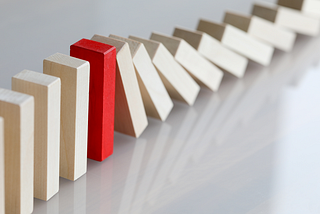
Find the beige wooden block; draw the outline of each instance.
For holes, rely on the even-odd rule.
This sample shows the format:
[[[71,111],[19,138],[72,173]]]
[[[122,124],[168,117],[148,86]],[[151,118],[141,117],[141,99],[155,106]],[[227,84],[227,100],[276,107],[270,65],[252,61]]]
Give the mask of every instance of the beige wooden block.
[[[107,44],[116,47],[117,55],[117,66],[115,100],[115,131],[116,131],[138,138],[146,128],[148,124],[147,118],[140,91],[136,74],[134,68],[131,55],[130,50],[128,43],[123,41],[112,38],[99,35],[94,35],[91,39],[95,41]]]
[[[243,31],[228,24],[220,24],[213,22],[205,20],[200,20],[197,29],[198,30],[206,33],[220,41],[224,45],[234,51],[262,65],[267,66],[270,64],[273,55],[274,49],[273,47],[250,36]]]
[[[248,16],[232,12],[225,12],[224,22],[240,29],[246,32],[250,35],[276,48],[287,52],[292,50],[296,38],[296,34],[289,30],[280,27],[269,21],[256,16]]]
[[[213,63],[215,64],[224,70],[235,76],[239,78],[243,77],[247,67],[248,59],[243,56],[232,51],[221,44],[221,42],[205,33],[198,31],[194,31],[181,28],[175,28],[173,36],[184,39],[187,42],[194,48],[203,56]]]
[[[61,131],[60,140],[60,176],[70,180],[75,181],[87,172],[87,147],[88,125],[89,86],[90,67],[89,62],[66,55],[60,53],[56,53],[43,60],[43,73],[61,78],[61,106],[60,133]]]
[[[27,70],[23,70],[22,72],[12,77],[12,90],[15,91],[33,96],[34,98],[35,117],[34,121],[34,197],[46,201],[55,195],[59,190],[59,158],[60,136],[60,109],[61,87],[61,82],[59,78],[36,72]]]
[[[32,96],[9,90],[0,88],[0,116],[4,118],[5,124],[4,130],[5,152],[5,213],[16,214],[16,213],[29,214],[33,212],[33,206],[34,196],[33,192],[34,176],[34,98]]]
[[[320,24],[320,19],[308,16],[296,10],[290,8],[278,6],[278,5],[262,2],[264,3],[255,3],[253,7],[252,14],[253,15],[257,16],[272,22],[276,25],[282,27],[289,29],[297,33],[312,36],[316,36],[319,34]]]
[[[318,0],[278,0],[277,4],[281,6],[287,7],[301,11],[302,13],[316,18],[320,18],[320,1]]]
[[[129,38],[140,42],[144,44],[150,57],[160,76],[169,94],[172,98],[186,103],[189,105],[193,105],[200,90],[200,86],[196,83],[183,67],[177,62],[163,44],[158,42],[140,38],[139,37],[129,36]]]
[[[195,49],[184,40],[180,38],[168,36],[156,33],[152,33],[149,39],[156,41],[161,42],[170,52],[174,57],[189,73],[196,81],[199,84],[207,87],[213,91],[217,91],[220,85],[221,81],[223,77],[223,73],[221,70],[199,54]]]
[[[153,64],[143,44],[135,40],[129,39],[114,35],[108,36],[128,43],[131,52],[132,60],[134,65],[138,80],[140,90],[147,115],[161,120],[165,121],[171,111],[173,107],[173,103]]]
[[[0,214],[4,214],[5,212],[5,191],[4,186],[5,188],[4,174],[5,176],[4,172],[5,168],[4,167],[4,121],[2,117],[0,117]]]

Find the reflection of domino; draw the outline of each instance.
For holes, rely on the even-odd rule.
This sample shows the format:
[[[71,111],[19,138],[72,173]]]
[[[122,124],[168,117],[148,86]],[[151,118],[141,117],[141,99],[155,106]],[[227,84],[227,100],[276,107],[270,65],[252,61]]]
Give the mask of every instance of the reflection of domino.
[[[173,107],[173,103],[153,64],[152,64],[151,60],[143,43],[133,40],[114,35],[108,36],[122,41],[127,42],[130,48],[132,59],[136,72],[138,80],[140,90],[145,108],[147,115],[151,117],[159,119],[165,121],[171,111]]]
[[[228,24],[221,24],[210,21],[204,20],[201,19],[198,24],[197,30],[208,34],[221,42],[225,46],[234,51],[250,59],[251,60],[256,62],[265,66],[269,65],[273,56],[274,48],[269,45],[254,38],[249,35],[243,31]]]
[[[235,76],[239,78],[243,77],[247,67],[248,59],[230,50],[224,46],[216,39],[203,32],[184,29],[182,28],[175,28],[173,35],[174,36],[182,39],[189,43],[192,47],[196,49],[199,53],[210,61],[224,70]]]
[[[5,124],[4,136],[5,146],[5,213],[33,213],[34,194],[34,173],[34,112],[34,100],[33,96],[28,95],[0,88],[0,116],[4,118]]]
[[[4,179],[4,121],[2,117],[0,117],[0,214],[4,214],[5,212],[5,204]]]
[[[34,197],[46,201],[55,195],[59,190],[59,176],[60,132],[60,109],[61,87],[61,83],[60,78],[28,70],[24,70],[13,77],[12,78],[12,90],[22,93],[30,95],[34,97],[35,112],[34,127]]]
[[[223,76],[223,72],[218,68],[203,57],[190,45],[187,42],[180,38],[168,36],[156,33],[152,33],[150,39],[156,41],[161,42],[170,52],[176,60],[178,62],[183,66],[196,81],[198,84],[203,85],[207,87],[213,91],[217,91],[220,85]]]
[[[225,12],[224,23],[232,25],[246,32],[250,35],[273,46],[274,47],[287,52],[292,50],[295,41],[296,35],[294,32],[285,29],[277,26],[271,22],[256,16],[248,16],[236,13],[230,12]]]
[[[315,17],[316,18],[320,18],[320,1],[318,0],[278,0],[277,4],[281,6],[287,7],[301,11],[304,14]]]
[[[255,3],[253,7],[252,14],[253,15],[257,16],[272,22],[278,26],[284,27],[293,31],[297,33],[303,34],[311,36],[316,36],[319,34],[320,24],[320,19],[315,18],[305,15],[298,11],[293,9],[275,5],[270,3],[266,3]]]

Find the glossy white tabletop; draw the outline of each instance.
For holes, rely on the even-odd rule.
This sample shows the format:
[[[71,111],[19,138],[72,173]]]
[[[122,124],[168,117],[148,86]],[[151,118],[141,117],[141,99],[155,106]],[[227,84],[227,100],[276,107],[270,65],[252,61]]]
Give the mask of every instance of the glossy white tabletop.
[[[146,214],[197,213],[240,214],[244,213],[293,214],[320,213],[320,79],[320,37],[314,38],[299,36],[293,51],[288,54],[276,50],[271,66],[263,67],[254,63],[250,63],[244,78],[240,80],[226,75],[217,94],[203,88],[193,107],[177,102],[166,122],[162,122],[149,118],[149,126],[138,140],[115,132],[114,154],[102,163],[88,160],[88,173],[75,182],[60,178],[60,192],[47,202],[35,199],[34,214],[76,213],[123,213]],[[82,32],[67,31],[67,26],[62,27],[65,31],[38,35],[37,32],[29,32],[29,28],[23,29],[24,17],[31,19],[31,15],[11,16],[7,10],[6,14],[17,26],[11,28],[1,19],[0,30],[8,30],[4,34],[5,40],[0,41],[0,75],[0,87],[10,88],[10,77],[25,68],[41,71],[43,58],[57,52],[68,53],[68,45],[84,37],[91,38],[92,32],[87,28]],[[43,2],[41,12],[34,9],[35,17],[43,16],[50,20],[50,12],[61,12],[63,16],[59,21],[62,25],[68,25],[64,21],[75,24],[63,9],[70,8],[76,3],[72,1],[58,1],[50,6]],[[217,5],[221,11],[229,7],[245,11],[244,6],[248,7],[252,1],[232,4],[229,0],[219,6],[219,1],[209,3],[203,0],[204,4]],[[30,29],[44,33],[41,28],[48,29],[41,20],[35,20],[36,25]],[[123,36],[136,33],[134,26],[124,26]],[[171,1],[173,5],[168,14],[173,16],[172,8],[178,8],[178,4]],[[91,20],[93,12],[85,13],[81,14]],[[4,2],[2,8],[10,8],[11,3]],[[149,32],[155,29],[151,25],[146,27]],[[122,22],[125,17],[118,17],[117,21]],[[52,26],[57,27],[57,22],[52,20]],[[118,10],[125,1],[119,1]],[[70,35],[66,41],[61,35]],[[99,9],[95,17],[102,16]],[[97,9],[97,5],[91,9],[88,3],[88,10]],[[137,24],[140,29],[144,29],[143,24]],[[26,2],[22,7],[31,8]],[[82,6],[87,5],[86,1],[81,1]],[[103,27],[101,19],[97,26]],[[33,55],[28,55],[27,46]],[[209,15],[208,8],[202,7]],[[21,44],[23,53],[18,51]],[[197,3],[188,3],[190,7]],[[148,37],[149,33],[145,35],[134,35]],[[14,47],[13,51],[5,47]],[[155,10],[155,17],[159,12]],[[198,9],[196,15],[200,17]],[[35,42],[28,45],[28,41]],[[132,6],[139,7],[131,2]]]

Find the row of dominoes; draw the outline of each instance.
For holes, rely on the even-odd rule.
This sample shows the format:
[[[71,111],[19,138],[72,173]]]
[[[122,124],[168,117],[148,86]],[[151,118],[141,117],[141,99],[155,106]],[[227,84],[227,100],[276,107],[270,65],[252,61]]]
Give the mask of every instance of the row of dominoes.
[[[293,48],[297,33],[313,36],[318,35],[320,27],[320,0],[278,0],[278,6],[263,3],[255,4],[250,16],[229,12],[225,14],[224,23],[217,23],[206,20],[200,20],[196,31],[176,27],[172,37],[153,32],[149,40],[131,36],[125,38],[114,35],[108,36],[94,35],[91,40],[83,39],[70,46],[70,56],[57,53],[43,60],[43,74],[27,70],[21,72],[12,78],[12,90],[0,89],[0,213],[31,213],[33,209],[33,197],[47,201],[59,191],[59,176],[74,181],[86,173],[87,167],[87,157],[101,162],[113,153],[113,130],[138,138],[148,125],[147,115],[165,121],[173,107],[172,98],[193,106],[202,85],[213,91],[217,92],[225,71],[239,78],[243,77],[249,60],[265,66],[270,64],[275,48],[288,52]]]

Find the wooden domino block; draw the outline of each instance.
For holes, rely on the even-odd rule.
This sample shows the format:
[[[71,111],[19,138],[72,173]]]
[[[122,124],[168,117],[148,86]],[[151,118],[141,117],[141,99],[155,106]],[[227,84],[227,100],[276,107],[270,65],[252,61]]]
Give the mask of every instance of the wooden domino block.
[[[22,213],[29,214],[33,212],[33,205],[34,197],[33,193],[34,175],[34,98],[32,96],[9,90],[0,88],[0,116],[4,118],[5,124],[4,130],[5,152],[5,213]]]
[[[131,52],[132,60],[134,65],[138,80],[139,86],[146,112],[147,116],[153,117],[165,121],[167,117],[171,111],[173,107],[173,103],[156,70],[152,63],[147,51],[142,43],[129,39],[114,35],[108,36],[128,43]]]
[[[4,186],[5,188],[4,181],[4,169],[5,171],[4,164],[4,121],[2,117],[0,117],[0,214],[4,214],[5,212],[5,191]]]
[[[223,77],[223,72],[218,68],[203,57],[190,45],[187,42],[180,38],[168,36],[156,33],[152,33],[149,39],[156,41],[161,42],[170,52],[174,57],[189,73],[196,81],[199,84],[203,85],[207,87],[213,91],[217,91],[220,85],[221,81]]]
[[[312,36],[316,36],[319,34],[320,24],[320,19],[308,16],[296,10],[289,8],[279,6],[274,4],[268,3],[255,3],[253,7],[252,14],[253,15],[257,16],[272,22],[276,25],[282,27],[289,29],[297,33]]]
[[[320,18],[320,1],[318,0],[278,0],[277,4],[281,6],[287,7],[298,10],[307,15],[312,16],[316,18]]]
[[[60,176],[73,181],[85,174],[87,170],[87,156],[88,122],[89,85],[90,66],[89,62],[59,53],[56,53],[43,60],[43,73],[61,78],[61,105],[60,128]]]
[[[114,126],[114,130],[134,137],[139,137],[148,125],[148,122],[140,91],[136,74],[134,68],[131,55],[130,50],[128,43],[112,38],[99,35],[94,35],[91,40],[114,46],[116,49],[116,59],[117,63],[116,88]]]
[[[230,50],[221,44],[221,42],[212,37],[205,33],[198,31],[194,31],[181,28],[175,28],[173,36],[184,39],[187,42],[194,48],[203,56],[224,70],[235,76],[239,78],[243,77],[247,67],[248,59],[239,54],[236,53]]]
[[[275,25],[269,21],[256,16],[248,16],[231,12],[225,12],[224,23],[232,25],[246,32],[250,35],[265,42],[270,45],[274,47],[287,52],[292,50],[297,35],[293,32],[279,27]]]
[[[60,109],[61,87],[61,82],[59,78],[37,72],[26,70],[23,71],[12,77],[12,90],[15,91],[33,96],[34,98],[35,117],[34,122],[34,197],[46,201],[55,195],[59,190],[59,163],[60,135]]]
[[[252,37],[243,31],[228,24],[221,24],[205,20],[200,20],[197,29],[198,30],[206,33],[220,41],[224,45],[234,51],[262,65],[267,66],[270,64],[273,55],[274,49],[273,47]]]
[[[176,61],[170,53],[164,46],[163,44],[155,41],[148,40],[133,36],[129,36],[129,38],[140,42],[144,44],[150,57],[160,76],[169,94],[172,98],[186,103],[189,105],[193,105],[197,97],[200,90],[200,86],[196,83],[182,66],[178,63]]]
[[[116,52],[115,48],[109,45],[103,44],[87,39],[83,39],[70,46],[70,55],[80,59],[89,61],[90,65],[90,78],[89,101],[88,135],[88,158],[98,161],[103,161],[113,153],[114,126],[115,86],[115,78],[116,60],[115,58]]]

